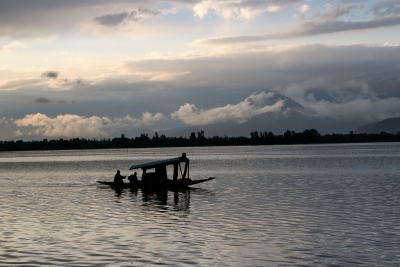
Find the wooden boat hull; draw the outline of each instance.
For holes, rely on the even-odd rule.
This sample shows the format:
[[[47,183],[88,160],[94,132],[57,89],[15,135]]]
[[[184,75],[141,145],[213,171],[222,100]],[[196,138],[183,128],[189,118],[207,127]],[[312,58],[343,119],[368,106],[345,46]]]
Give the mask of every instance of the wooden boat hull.
[[[119,184],[115,185],[114,182],[102,181],[97,181],[97,183],[105,185],[107,185],[118,188],[139,188],[146,187],[167,188],[182,188],[201,183],[211,180],[215,179],[215,177],[210,177],[210,178],[198,180],[184,179],[180,179],[175,181],[171,180],[158,180],[160,179],[154,180],[152,179],[144,183],[140,181],[136,183],[127,183]]]

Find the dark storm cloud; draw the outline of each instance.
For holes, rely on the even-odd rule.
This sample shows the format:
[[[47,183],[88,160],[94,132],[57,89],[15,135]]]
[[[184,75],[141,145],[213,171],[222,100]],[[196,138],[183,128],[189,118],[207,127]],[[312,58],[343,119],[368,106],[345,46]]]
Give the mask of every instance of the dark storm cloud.
[[[123,12],[121,13],[109,14],[94,18],[96,19],[94,20],[105,26],[116,26],[119,24],[129,16],[129,13],[127,12]]]
[[[93,19],[104,26],[116,26],[121,23],[125,20],[128,19],[133,21],[137,21],[141,19],[141,15],[144,15],[157,16],[160,12],[153,11],[149,9],[138,8],[140,9],[136,10],[138,11],[134,10],[129,13],[125,11],[120,13],[111,14],[107,14],[102,16],[96,17],[97,18]]]
[[[55,100],[53,101],[48,98],[44,97],[41,97],[37,98],[31,101],[34,103],[39,104],[46,104],[51,103],[64,104],[68,102],[64,100]],[[69,102],[72,103],[73,103],[73,101]]]
[[[59,75],[59,72],[55,71],[48,71],[43,73],[42,73],[41,77],[44,78],[46,78],[57,79]]]
[[[45,97],[41,97],[34,99],[33,102],[39,104],[44,104],[52,102],[50,101],[51,100]]]
[[[189,73],[176,81],[169,81],[160,86],[160,82],[149,81],[146,88],[173,88],[176,92],[184,93],[188,97],[179,102],[192,104],[201,109],[212,109],[237,102],[237,96],[247,91],[247,96],[265,89],[273,90],[291,98],[306,107],[309,113],[318,116],[325,116],[341,119],[379,120],[400,115],[400,46],[377,46],[373,47],[360,45],[337,46],[315,45],[301,45],[286,48],[282,47],[259,49],[259,52],[239,52],[195,58],[166,60],[162,59],[127,61],[126,66],[134,72],[142,73],[147,72],[163,73],[168,71],[180,73],[185,71]],[[217,93],[227,92],[224,98],[227,104],[208,106],[215,99],[212,89]],[[207,99],[207,95],[213,95],[213,100]],[[255,46],[253,49],[243,49],[243,51],[256,50]],[[162,102],[159,96],[154,96],[158,101]],[[130,88],[137,85],[130,84]],[[202,97],[198,92],[202,91]]]
[[[144,14],[148,15],[157,16],[159,13],[160,15],[160,12],[151,10],[149,9],[143,8],[139,8],[138,11],[139,14]]]
[[[171,72],[176,73],[188,73],[181,76],[177,81],[165,82],[170,87],[176,86],[180,88],[225,88],[231,90],[243,90],[248,87],[249,93],[267,88],[285,88],[293,86],[302,90],[316,88],[344,88],[346,83],[352,80],[360,82],[364,81],[368,83],[373,80],[395,76],[399,78],[400,68],[400,47],[372,47],[360,45],[342,46],[310,45],[301,45],[287,48],[261,48],[254,47],[244,48],[244,51],[253,50],[254,52],[237,52],[230,54],[184,59],[173,59],[169,60],[161,59],[125,61],[126,68],[133,72],[144,73],[152,72],[157,73]],[[380,94],[385,94],[389,96],[400,96],[399,83],[391,85],[385,82],[385,87],[380,87],[381,82],[375,82],[374,89]],[[340,91],[345,95],[349,96],[350,90],[347,94]]]

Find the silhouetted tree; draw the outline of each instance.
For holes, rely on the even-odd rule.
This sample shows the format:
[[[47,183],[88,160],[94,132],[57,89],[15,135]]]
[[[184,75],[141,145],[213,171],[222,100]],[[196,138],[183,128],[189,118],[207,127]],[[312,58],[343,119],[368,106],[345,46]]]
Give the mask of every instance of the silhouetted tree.
[[[197,141],[196,137],[196,133],[195,132],[191,132],[190,137],[190,139],[191,143],[195,145]]]
[[[199,132],[198,130],[197,135],[197,140],[200,145],[204,145],[205,138],[204,133],[204,131],[202,130]]]

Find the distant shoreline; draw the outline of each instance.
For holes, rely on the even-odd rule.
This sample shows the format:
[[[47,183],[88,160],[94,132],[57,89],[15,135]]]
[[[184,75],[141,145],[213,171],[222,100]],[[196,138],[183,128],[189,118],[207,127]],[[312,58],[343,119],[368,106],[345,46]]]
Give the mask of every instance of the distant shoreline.
[[[127,149],[131,148],[186,147],[229,146],[273,145],[306,144],[323,144],[346,143],[364,143],[387,142],[400,142],[400,132],[394,134],[382,132],[378,134],[354,134],[351,132],[348,134],[330,134],[320,135],[316,129],[308,129],[301,132],[287,131],[281,135],[276,135],[271,132],[261,132],[255,131],[250,133],[250,137],[230,137],[226,136],[222,137],[217,136],[211,137],[204,137],[204,131],[196,132],[192,132],[189,137],[167,137],[164,135],[159,136],[156,132],[151,139],[146,133],[134,138],[129,138],[122,134],[121,137],[110,139],[87,139],[83,138],[59,139],[52,140],[44,139],[41,141],[0,141],[0,151],[19,151],[52,150],[98,149],[115,149],[120,148]]]

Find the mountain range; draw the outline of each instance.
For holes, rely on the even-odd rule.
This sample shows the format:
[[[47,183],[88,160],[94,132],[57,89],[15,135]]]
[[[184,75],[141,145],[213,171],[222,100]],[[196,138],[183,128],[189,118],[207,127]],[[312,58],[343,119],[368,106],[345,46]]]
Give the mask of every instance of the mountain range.
[[[365,133],[369,134],[374,133],[379,133],[383,131],[383,132],[396,134],[396,133],[400,132],[400,117],[396,118],[392,118],[386,119],[382,121],[374,123],[364,125],[356,129],[355,133]]]

